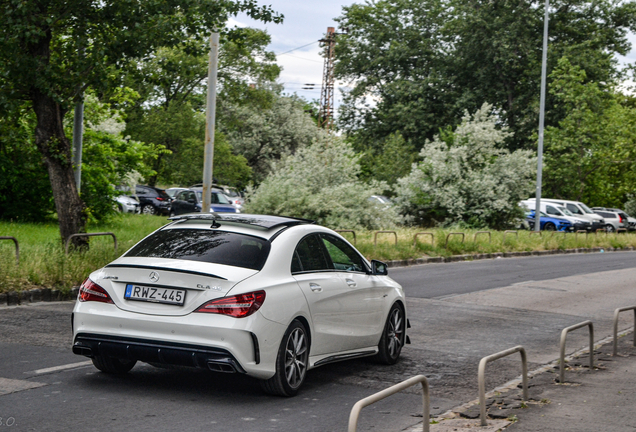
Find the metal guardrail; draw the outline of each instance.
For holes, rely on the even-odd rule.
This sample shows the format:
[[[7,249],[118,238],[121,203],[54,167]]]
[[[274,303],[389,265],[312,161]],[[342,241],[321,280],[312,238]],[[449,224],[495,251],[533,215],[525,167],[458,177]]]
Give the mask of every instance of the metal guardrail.
[[[503,242],[505,242],[506,236],[508,234],[515,234],[515,235],[518,240],[518,231],[514,230],[505,230],[503,234]]]
[[[636,347],[636,306],[628,306],[630,307],[618,308],[614,311],[613,330],[613,356],[617,356],[617,348],[618,336],[617,338],[618,330],[618,323],[619,313],[624,311],[633,310],[634,312],[634,317],[633,346]]]
[[[536,234],[538,234],[541,238],[542,236],[542,231],[529,231],[529,236]]]
[[[578,234],[581,233],[585,234],[586,238],[586,241],[588,236],[588,231],[586,230],[577,230],[575,233],[575,240],[578,239]]]
[[[485,357],[480,360],[478,371],[478,380],[479,392],[480,410],[481,426],[487,426],[485,387],[485,369],[487,363],[518,352],[520,353],[522,362],[522,375],[523,397],[524,401],[528,400],[528,376],[527,358],[525,350],[521,345]]]
[[[462,237],[462,239],[461,243],[464,243],[465,238],[465,234],[464,233],[456,232],[452,232],[447,235],[446,240],[445,248],[449,247],[448,246],[449,238],[454,235],[461,235]]]
[[[626,233],[629,231],[625,228],[619,228],[616,230],[616,234],[623,232]]]
[[[608,233],[606,229],[604,228],[600,228],[595,231],[595,233],[597,236],[599,232],[603,233],[607,236]]]
[[[398,238],[397,233],[396,231],[392,231],[380,230],[381,231],[376,231],[374,235],[374,246],[377,246],[377,235],[382,233],[389,234],[391,233],[394,234],[395,238],[395,245],[399,244],[398,243]]]
[[[417,237],[421,235],[423,236],[425,235],[429,235],[431,238],[431,245],[434,245],[434,234],[430,232],[419,232],[414,235],[413,244],[415,247],[417,243]]]
[[[114,242],[114,246],[115,252],[117,249],[117,239],[114,233],[110,232],[102,232],[100,233],[83,233],[73,234],[68,237],[65,243],[65,252],[68,256],[69,250],[69,245],[72,238],[79,237],[105,236],[108,235],[113,237]]]
[[[566,232],[564,231],[553,231],[550,237],[551,238],[553,238],[555,234],[563,234],[563,237],[565,240],[566,236]]]
[[[15,245],[16,255],[16,265],[20,266],[19,265],[19,244],[18,240],[14,237],[10,236],[0,236],[0,240],[11,240],[13,241]]]
[[[559,363],[560,371],[560,382],[562,385],[565,381],[565,372],[564,363],[565,355],[566,337],[568,332],[587,326],[589,329],[589,341],[590,345],[589,350],[590,370],[593,370],[594,362],[594,332],[593,325],[592,321],[588,320],[578,324],[568,327],[562,330],[560,344],[560,359]]]
[[[398,392],[406,389],[420,383],[422,384],[423,398],[423,423],[422,428],[423,432],[429,432],[430,427],[429,423],[430,411],[430,404],[429,385],[425,375],[418,375],[372,395],[357,402],[352,408],[349,419],[348,432],[357,432],[357,424],[360,412],[363,408],[381,400]]]
[[[349,230],[343,229],[341,230],[334,230],[335,232],[342,233],[352,233],[353,235],[353,244],[356,245],[356,232],[353,230]]]
[[[491,243],[491,237],[492,239],[491,232],[489,231],[479,231],[475,233],[474,236],[473,242],[476,242],[476,239],[479,234],[488,234],[489,238],[489,243]]]

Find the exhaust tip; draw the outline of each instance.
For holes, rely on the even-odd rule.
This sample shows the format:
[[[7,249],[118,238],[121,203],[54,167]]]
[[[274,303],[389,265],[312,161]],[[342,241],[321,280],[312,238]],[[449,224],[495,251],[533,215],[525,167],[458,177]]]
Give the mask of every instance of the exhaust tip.
[[[75,345],[74,347],[73,345],[72,351],[74,354],[81,355],[88,357],[93,357],[91,348],[82,346]]]
[[[208,368],[212,371],[224,373],[236,373],[237,371],[235,367],[230,363],[229,360],[210,361],[207,362]]]

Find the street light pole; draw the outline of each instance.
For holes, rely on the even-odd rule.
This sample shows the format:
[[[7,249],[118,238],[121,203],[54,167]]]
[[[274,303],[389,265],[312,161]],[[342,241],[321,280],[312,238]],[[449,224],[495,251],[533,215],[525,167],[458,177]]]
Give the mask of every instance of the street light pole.
[[[534,231],[540,231],[540,209],[542,178],[542,161],[543,151],[544,129],[545,104],[547,59],[548,43],[549,0],[545,0],[544,30],[543,41],[542,66],[541,78],[540,99],[539,133],[538,142],[538,159],[537,172],[536,195]]]
[[[202,213],[210,213],[211,197],[211,192],[213,173],[214,141],[215,122],[216,92],[218,61],[219,33],[212,33],[210,37],[210,50],[207,95],[206,121],[203,178]]]

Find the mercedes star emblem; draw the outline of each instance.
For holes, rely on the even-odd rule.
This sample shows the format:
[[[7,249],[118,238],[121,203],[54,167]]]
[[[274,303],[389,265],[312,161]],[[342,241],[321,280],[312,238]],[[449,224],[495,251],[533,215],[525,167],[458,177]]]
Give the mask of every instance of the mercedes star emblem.
[[[156,282],[158,281],[160,277],[158,273],[154,271],[149,274],[149,277],[152,282]]]

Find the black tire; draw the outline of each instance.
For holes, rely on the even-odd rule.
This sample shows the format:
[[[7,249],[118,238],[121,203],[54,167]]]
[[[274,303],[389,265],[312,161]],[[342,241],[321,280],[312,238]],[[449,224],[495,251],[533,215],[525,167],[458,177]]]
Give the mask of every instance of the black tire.
[[[556,231],[556,227],[553,223],[549,222],[545,224],[544,229],[546,231]]]
[[[176,216],[175,212],[171,210],[169,216],[171,218]]]
[[[155,215],[157,212],[155,208],[151,205],[147,204],[142,206],[141,211],[142,214],[153,215]]]
[[[293,321],[283,336],[278,352],[276,363],[276,373],[272,378],[261,381],[261,386],[264,391],[269,394],[288,397],[295,396],[305,380],[309,358],[310,340],[308,333],[304,325],[298,321]]]
[[[615,227],[613,225],[609,224],[608,223],[605,227],[606,231],[610,233],[615,232]]]
[[[115,358],[104,356],[98,355],[91,359],[93,363],[96,368],[105,373],[112,374],[124,374],[130,371],[136,364],[136,360],[122,360]]]
[[[395,364],[398,360],[406,338],[406,319],[404,311],[398,303],[394,304],[389,312],[381,338],[378,347],[379,351],[375,357],[378,362],[389,365]]]

